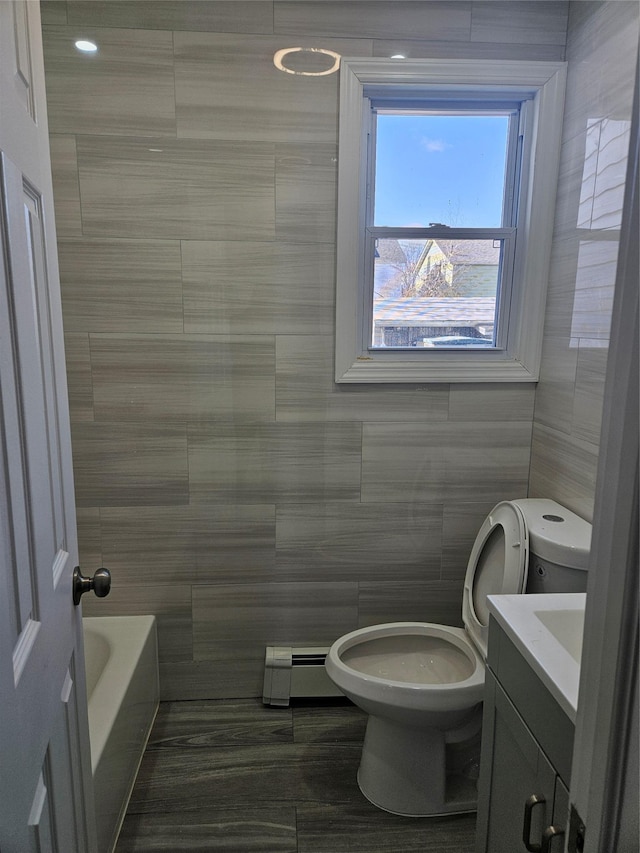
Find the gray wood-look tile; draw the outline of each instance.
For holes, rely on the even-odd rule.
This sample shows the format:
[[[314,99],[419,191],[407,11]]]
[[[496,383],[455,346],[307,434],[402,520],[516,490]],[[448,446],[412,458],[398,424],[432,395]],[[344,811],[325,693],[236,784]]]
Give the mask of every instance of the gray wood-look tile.
[[[141,584],[168,584],[214,582],[224,583],[275,580],[275,507],[266,504],[242,506],[198,504],[189,506],[138,507],[134,514],[127,508],[102,508],[101,513],[101,530],[105,560],[114,571],[132,572]]]
[[[507,422],[508,421],[532,421],[533,412],[536,389],[535,383],[510,383],[502,385],[490,384],[456,384],[451,385],[449,400],[449,421],[479,421],[486,420]]]
[[[65,353],[70,415],[72,422],[87,421],[93,421],[94,417],[89,338],[88,334],[69,332],[65,334]]]
[[[588,118],[610,116],[620,119],[630,119],[632,100],[631,94],[635,79],[640,10],[636,2],[617,2],[610,5],[597,5],[589,3],[570,4],[570,20],[567,58],[570,62],[565,105],[565,122],[573,124],[582,118],[585,127]]]
[[[555,267],[555,273],[551,279],[546,301],[544,340],[549,337],[560,339],[568,339],[572,337],[573,312],[578,252],[578,242],[572,237],[556,237],[553,244],[551,262]],[[543,342],[543,358],[545,347]]]
[[[337,150],[335,146],[312,144],[299,145],[279,143],[276,147],[276,170],[275,175],[276,197],[276,234],[279,241],[322,242],[334,243],[336,234],[337,170]]]
[[[344,704],[319,705],[315,704],[303,705],[295,704],[292,710],[293,718],[293,734],[295,743],[323,743],[327,744],[342,743],[355,743],[361,746],[363,742],[367,720],[367,714],[353,704],[344,702]]]
[[[473,853],[475,846],[475,815],[463,815],[441,819],[420,820],[388,814],[366,802],[341,806],[319,802],[314,804],[302,804],[297,807],[298,853],[378,853],[456,853]]]
[[[66,0],[40,0],[40,6],[41,22],[43,26],[54,25],[67,25],[67,5]]]
[[[604,345],[602,341],[581,341],[579,346],[574,399],[572,433],[579,438],[598,446],[600,438],[607,361],[608,357],[608,346]]]
[[[529,466],[531,424],[526,422],[467,421],[451,421],[446,423],[367,423],[363,424],[362,497],[364,502],[417,501],[444,503],[452,501],[502,500],[526,494]]]
[[[83,601],[83,613],[88,616],[135,615],[155,614],[157,621],[158,651],[159,658],[164,661],[191,661],[193,656],[192,634],[191,589],[182,579],[174,585],[156,584],[150,579],[146,582],[138,576],[137,567],[134,563],[127,567],[117,566],[106,559],[104,561],[112,576],[111,590],[108,597],[104,599],[86,596]]]
[[[529,496],[550,498],[554,499],[588,521],[592,521],[598,454],[598,446],[580,439],[536,423],[534,425],[531,458],[531,469],[529,487]]]
[[[565,44],[509,43],[493,40],[488,42],[448,41],[422,41],[407,37],[394,38],[390,37],[373,40],[373,56],[389,57],[400,53],[408,58],[476,59],[530,60],[537,61],[562,61],[565,57]]]
[[[348,704],[296,706],[292,709],[262,708],[258,702],[230,701],[220,702],[174,702],[161,705],[117,847],[117,853],[151,853],[155,851],[227,851],[231,853],[287,853],[321,851],[326,853],[422,851],[472,853],[474,815],[458,816],[443,819],[419,820],[387,814],[368,803],[357,789],[356,774],[367,715]]]
[[[96,569],[103,565],[101,542],[99,509],[78,507],[76,511],[76,516],[80,565],[84,575],[93,575]]]
[[[264,662],[265,648],[271,645],[330,645],[337,637],[355,628],[357,620],[357,584],[353,583],[283,583],[216,585],[199,585],[194,587],[193,600],[194,660],[228,660],[233,657]]]
[[[589,118],[587,122],[584,156],[580,161],[582,166],[582,181],[580,191],[580,206],[576,225],[581,229],[592,229],[596,232],[601,229],[611,230],[610,239],[615,240],[621,224],[625,183],[626,163],[628,158],[630,126],[629,120],[617,118],[614,113],[612,118]]]
[[[575,128],[565,126],[561,150],[555,212],[553,254],[561,250],[560,257],[565,257],[569,254],[564,246],[557,246],[557,241],[568,238],[576,241],[576,224],[592,212],[592,194],[589,187],[584,186],[585,157],[590,155],[586,131],[588,126],[581,116]],[[563,279],[565,272],[564,267],[558,267],[554,258],[550,266],[549,287],[554,287]],[[577,245],[573,251],[577,255]]]
[[[217,34],[201,32],[174,33],[177,131],[179,137],[214,139],[238,139],[261,142],[337,143],[339,74],[311,77],[283,72],[273,64],[275,51],[290,46],[281,37]],[[371,43],[366,41],[304,37],[304,47],[329,49],[341,55],[371,55]],[[298,63],[313,60],[308,70],[318,71],[318,54],[299,54],[288,61]],[[325,57],[319,70],[330,67],[335,60]]]
[[[572,429],[574,400],[578,353],[578,340],[552,335],[545,335],[540,372],[540,380],[537,387],[535,402],[535,421],[559,431],[570,433]]]
[[[359,587],[359,614],[358,627],[397,621],[416,621],[458,626],[462,625],[462,603],[463,581],[459,580],[429,580],[413,582],[360,582]]]
[[[58,237],[73,236],[78,236],[82,234],[82,226],[76,144],[75,136],[51,134],[49,138],[56,223],[56,232]]]
[[[162,701],[179,700],[211,699],[218,700],[236,698],[254,698],[262,695],[264,676],[264,652],[261,657],[239,658],[231,649],[227,657],[212,661],[207,660],[201,661],[159,661],[160,685],[160,697]]]
[[[390,576],[399,581],[439,578],[442,536],[442,505],[410,502],[374,504],[324,502],[320,504],[278,506],[276,514],[277,574],[281,580],[300,581],[320,577],[326,581],[356,581],[387,580]]]
[[[595,62],[594,49],[608,53],[612,45],[606,43],[611,39],[621,40],[629,46],[634,36],[633,28],[638,26],[640,11],[634,1],[629,2],[625,1],[608,7],[597,4],[577,4],[570,7],[570,40],[571,54],[583,60]],[[592,92],[594,97],[604,97],[604,91]],[[603,69],[603,73],[615,73],[614,68]]]
[[[81,35],[96,42],[99,51],[89,56],[75,49],[74,41],[79,35],[77,27],[45,27],[43,41],[50,131],[54,133],[91,133],[145,136],[176,135],[172,33],[125,29],[112,29],[84,24]]]
[[[154,420],[166,423],[173,421],[273,421],[275,417],[275,343],[273,337],[259,336],[248,337],[172,335],[97,335],[91,335],[91,351],[95,415],[97,420],[135,421]]]
[[[105,26],[148,29],[235,32],[269,33],[273,31],[273,9],[271,0],[209,0],[205,3],[200,0],[161,0],[157,2],[133,2],[129,0],[69,0],[68,23],[76,25],[91,24]]]
[[[186,430],[179,426],[148,423],[119,424],[115,423],[79,423],[72,427],[76,500],[77,506],[124,506],[186,504],[189,500]]]
[[[361,426],[357,423],[295,424],[275,424],[261,423],[252,425],[238,424],[232,427],[222,424],[190,425],[188,434],[190,491],[192,503],[235,503],[240,504],[335,500],[358,500],[360,495]]]
[[[575,284],[575,291],[572,318],[572,337],[578,338],[597,339],[607,342],[609,340],[618,254],[618,240],[584,240],[580,242]]]
[[[566,41],[569,6],[569,2],[549,2],[545,0],[510,0],[510,2],[490,0],[473,0],[471,11],[471,40],[483,42],[504,42],[564,45]]]
[[[306,336],[320,332],[332,334],[334,321],[335,262],[334,248],[331,244],[236,241],[203,242],[186,240],[182,245],[185,332],[245,335],[299,334]]]
[[[148,333],[152,332],[181,333],[183,328],[180,242],[176,241],[84,238],[76,240],[60,239],[58,246],[65,328],[70,331]]]
[[[337,385],[334,381],[334,341],[332,335],[303,335],[287,334],[276,338],[276,420],[296,422],[305,421],[348,421],[352,420],[391,421],[420,421],[443,420],[447,418],[449,402],[449,385],[423,385],[417,386],[395,385]]]
[[[588,520],[592,518],[603,388],[603,375],[607,348],[616,254],[615,240],[588,239],[602,215],[608,223],[615,214],[616,180],[608,168],[621,159],[615,137],[608,138],[607,118],[613,117],[616,122],[629,117],[635,51],[637,47],[639,11],[637,4],[570,4],[569,35],[566,49],[569,65],[549,292],[547,302],[541,378],[537,391],[529,495],[554,498]],[[603,131],[610,145],[601,146]],[[599,191],[597,185],[600,177],[605,179]]]
[[[93,236],[138,238],[271,240],[275,237],[274,188],[274,152],[272,146],[249,143],[160,138],[136,138],[79,136],[78,141],[78,158],[83,208],[84,234]]]
[[[444,508],[443,521],[442,578],[456,581],[462,583],[465,576],[470,554],[477,535],[485,519],[497,501],[491,500],[484,500],[476,502],[465,502],[457,501],[446,504]],[[528,496],[524,490],[520,495],[512,495],[513,498]]]
[[[435,0],[426,3],[402,2],[385,3],[356,0],[326,0],[320,2],[278,2],[274,2],[274,29],[276,33],[299,35],[340,35],[360,37],[385,38],[392,32],[399,37],[441,39],[448,41],[468,41],[470,36],[472,2],[442,2]]]
[[[226,808],[214,803],[194,813],[164,811],[160,814],[130,814],[125,819],[115,853],[196,853],[297,853],[296,814],[294,806],[284,806],[274,803],[266,807],[256,807],[246,803],[236,808]]]
[[[324,802],[342,803],[347,802],[358,803],[361,797],[356,781],[356,773],[362,748],[356,744],[325,745],[277,743],[189,750],[171,749],[149,750],[143,758],[129,806],[129,814],[172,811],[197,812],[215,803],[218,807],[245,806],[252,808],[259,802],[264,806]]]
[[[270,743],[290,743],[294,742],[293,712],[291,708],[279,708],[265,707],[259,699],[220,701],[183,701],[164,703],[160,706],[148,744],[148,750],[167,749],[196,749],[219,746],[234,746]]]

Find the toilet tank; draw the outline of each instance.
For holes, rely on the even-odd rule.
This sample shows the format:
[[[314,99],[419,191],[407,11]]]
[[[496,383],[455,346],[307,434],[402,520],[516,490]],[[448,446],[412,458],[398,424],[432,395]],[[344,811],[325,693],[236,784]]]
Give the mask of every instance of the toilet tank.
[[[523,512],[529,539],[529,563],[526,593],[586,592],[587,574],[592,525],[555,501],[548,499],[522,499],[513,501]]]

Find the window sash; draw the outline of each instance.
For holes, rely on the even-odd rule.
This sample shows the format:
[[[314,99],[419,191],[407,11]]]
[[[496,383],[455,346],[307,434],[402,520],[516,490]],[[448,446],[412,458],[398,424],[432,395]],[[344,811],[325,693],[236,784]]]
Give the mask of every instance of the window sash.
[[[375,249],[377,239],[401,239],[492,240],[500,240],[502,244],[497,287],[495,321],[496,325],[494,346],[473,352],[486,357],[487,353],[506,350],[508,343],[509,314],[511,302],[515,253],[517,232],[517,228],[465,229],[437,227],[429,228],[400,228],[367,226],[365,230],[364,259],[365,285],[363,289],[362,309],[360,326],[361,332],[360,350],[362,355],[368,352],[392,356],[396,352],[413,353],[417,351],[412,348],[397,348],[387,351],[372,346],[373,332],[374,280]],[[424,352],[420,350],[420,357],[424,357]],[[427,351],[427,357],[433,354]]]
[[[362,355],[373,350],[384,357],[392,354],[372,346],[373,328],[374,271],[375,244],[377,239],[498,239],[502,241],[502,247],[496,294],[496,329],[494,345],[485,351],[505,350],[507,345],[508,320],[512,286],[518,206],[519,177],[521,169],[523,123],[520,117],[527,101],[516,100],[510,95],[490,100],[484,95],[474,98],[466,92],[463,96],[448,92],[439,97],[429,95],[422,98],[393,96],[364,98],[368,115],[368,142],[365,169],[367,175],[364,217],[364,258],[363,262],[364,284],[362,295],[364,304],[359,325],[361,337],[359,348]],[[375,182],[377,151],[376,137],[378,113],[396,113],[405,111],[409,114],[460,115],[508,115],[510,119],[507,134],[502,212],[503,228],[463,228],[445,227],[413,228],[383,227],[374,225],[375,198]],[[428,358],[433,355],[426,349],[420,351],[418,357]],[[394,348],[392,352],[411,351],[410,348]]]
[[[512,94],[506,103],[489,101],[485,97],[470,101],[466,93],[457,99],[449,93],[442,101],[430,95],[418,100],[413,94],[411,101],[399,100],[395,97],[364,99],[368,116],[368,141],[366,171],[367,175],[367,190],[365,220],[367,226],[374,224],[375,199],[375,179],[377,150],[377,114],[382,113],[398,114],[404,111],[409,115],[421,114],[426,115],[505,115],[510,117],[507,139],[503,193],[502,226],[516,226],[519,197],[519,179],[522,167],[524,119],[529,109],[530,98],[514,101]]]

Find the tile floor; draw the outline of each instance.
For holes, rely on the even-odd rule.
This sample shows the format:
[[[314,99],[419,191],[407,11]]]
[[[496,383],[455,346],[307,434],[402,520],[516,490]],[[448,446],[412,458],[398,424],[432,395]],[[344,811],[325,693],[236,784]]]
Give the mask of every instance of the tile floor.
[[[411,819],[388,814],[370,805],[357,790],[356,775],[366,719],[360,709],[342,703],[301,705],[285,709],[265,708],[259,700],[228,700],[222,701],[187,701],[162,703],[139,773],[115,853],[178,853],[182,851],[211,851],[231,853],[414,853],[473,853],[475,814],[441,819]]]

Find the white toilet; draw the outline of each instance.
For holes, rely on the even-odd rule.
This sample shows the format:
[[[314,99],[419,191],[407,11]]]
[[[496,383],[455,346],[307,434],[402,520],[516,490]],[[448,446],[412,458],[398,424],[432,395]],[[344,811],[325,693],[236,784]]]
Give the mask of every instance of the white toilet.
[[[431,623],[401,622],[369,626],[341,636],[331,647],[326,658],[326,672],[339,689],[369,715],[357,784],[366,798],[386,811],[409,816],[431,816],[475,810],[477,769],[489,615],[486,595],[549,592],[584,592],[592,526],[551,499],[524,499],[499,503],[484,521],[472,548],[465,579],[462,610],[464,629]]]

